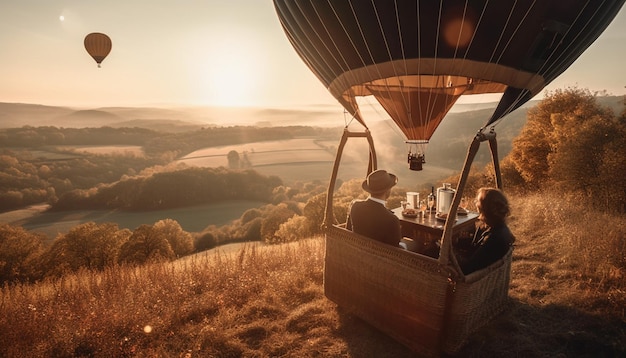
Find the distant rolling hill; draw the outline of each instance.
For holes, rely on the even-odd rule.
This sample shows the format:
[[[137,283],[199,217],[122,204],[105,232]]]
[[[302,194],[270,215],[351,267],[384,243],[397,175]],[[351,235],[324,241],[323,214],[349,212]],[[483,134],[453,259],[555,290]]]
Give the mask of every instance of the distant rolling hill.
[[[66,107],[60,107],[18,103],[0,103],[0,128],[19,128],[27,125],[35,127],[44,126],[50,126],[70,128],[100,127],[104,126],[115,127],[137,127],[163,131],[175,132],[199,129],[208,125],[195,119],[195,114],[180,110],[176,110],[157,108],[106,107],[93,109],[77,109]]]
[[[26,126],[52,126],[74,128],[109,126],[114,127],[138,127],[168,132],[175,132],[198,129],[202,127],[239,125],[276,126],[304,125],[328,127],[342,127],[347,119],[340,106],[332,106],[326,105],[295,108],[237,108],[203,107],[173,107],[169,108],[149,107],[107,107],[84,109],[17,103],[0,103],[0,128],[12,128]],[[461,136],[470,139],[475,133],[488,119],[497,103],[458,104],[454,107],[432,137],[431,143],[443,141]],[[524,123],[527,110],[539,102],[535,100],[529,102],[506,117],[498,126],[498,135],[509,140],[518,134]],[[615,110],[621,107],[624,100],[623,96],[598,96],[598,102]],[[372,123],[370,128],[377,125]]]
[[[76,110],[68,107],[61,107],[32,104],[14,103],[4,103],[0,102],[0,127],[5,128],[18,128],[26,125],[35,126],[41,126],[50,125],[49,120],[58,117],[70,114]]]
[[[90,110],[79,110],[60,116],[50,119],[50,123],[47,125],[54,125],[58,127],[92,127],[111,126],[111,125],[125,120],[125,119],[115,114],[102,110],[92,109]]]

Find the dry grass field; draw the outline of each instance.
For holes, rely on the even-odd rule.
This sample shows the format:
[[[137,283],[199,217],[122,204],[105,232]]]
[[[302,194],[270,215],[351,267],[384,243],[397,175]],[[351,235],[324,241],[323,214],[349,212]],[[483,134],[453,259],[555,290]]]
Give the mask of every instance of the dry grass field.
[[[185,258],[172,263],[158,263],[138,268],[116,267],[97,273],[87,271],[31,285],[6,286],[2,288],[0,307],[0,357],[413,357],[410,351],[325,298],[323,286],[324,238],[318,237],[278,246],[245,245],[237,251],[216,250]],[[509,308],[488,325],[476,332],[458,355],[462,357],[618,357],[626,355],[626,221],[624,217],[598,214],[554,196],[534,194],[522,197],[511,196],[514,213],[510,225],[517,238],[513,261]]]

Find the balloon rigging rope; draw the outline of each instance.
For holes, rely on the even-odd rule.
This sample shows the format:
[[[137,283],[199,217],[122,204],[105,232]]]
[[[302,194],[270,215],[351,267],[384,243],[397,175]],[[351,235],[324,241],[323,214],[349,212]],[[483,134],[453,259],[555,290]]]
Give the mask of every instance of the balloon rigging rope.
[[[311,5],[316,14],[320,24],[322,25],[328,37],[332,43],[336,51],[335,51],[341,58],[339,59],[334,55],[332,51],[327,47],[325,42],[321,40],[322,38],[315,27],[311,24],[311,20],[305,15],[305,18],[308,24],[327,51],[331,55],[333,60],[341,68],[341,73],[333,73],[333,77],[336,78],[343,73],[343,74],[347,74],[352,76],[353,83],[356,83],[356,79],[350,71],[346,60],[335,41],[322,17],[319,13],[318,9],[315,5],[316,2],[311,2]],[[326,0],[328,5],[346,34],[348,34],[339,16],[333,6],[330,0]],[[344,118],[344,122],[346,127],[355,119],[356,113],[351,113],[352,118],[348,121]],[[329,60],[327,60],[322,56],[320,56],[327,68],[331,68]],[[305,30],[303,32],[309,42],[313,43]],[[303,15],[307,13],[301,9],[300,5],[296,1],[296,4]],[[350,39],[351,43],[352,39]]]
[[[417,31],[417,48],[418,52],[417,73],[418,88],[421,88],[421,69],[420,71],[421,65],[421,43],[420,28],[421,24],[418,20],[416,31]],[[418,106],[418,110],[420,117],[420,123],[424,128],[422,133],[421,133],[423,137],[426,137],[426,126],[423,119],[421,117],[422,113],[424,112],[422,108],[422,100],[417,101]],[[420,19],[420,10],[419,3],[417,3],[416,10],[416,19]]]
[[[358,55],[360,60],[363,67],[367,72],[369,78],[373,78],[370,73],[370,66],[367,66],[365,61],[358,50],[353,39],[350,37],[348,32],[338,16],[335,11],[335,13],[343,30],[353,47],[355,51]],[[352,12],[355,22],[357,25],[363,41],[365,44],[372,63],[374,63],[374,59],[363,31],[361,26],[356,15],[352,1],[349,1],[350,8]],[[377,71],[378,78],[382,78],[382,75],[379,70],[377,66],[373,66]],[[376,110],[377,114],[379,113],[372,104],[368,102],[369,105]],[[329,5],[332,7],[330,0],[328,0]],[[398,130],[397,128],[393,129],[397,132]],[[390,93],[387,86],[387,92]]]
[[[436,71],[438,55],[439,43],[439,36],[435,36],[435,49],[434,58],[433,71],[432,76],[436,77],[438,82],[441,76],[436,76]],[[429,94],[428,105],[426,109],[427,113],[425,118],[431,118],[434,111],[434,105],[432,105],[433,87],[429,87]],[[445,0],[440,0],[439,11],[437,22],[437,33],[440,33],[441,27],[441,21],[443,9],[443,1]]]
[[[306,16],[306,12],[302,11],[300,5],[297,1],[295,4],[299,9],[304,16],[305,20],[306,18],[307,23],[314,33],[316,34],[319,39],[320,37],[317,31],[314,26],[312,26],[310,19]],[[324,57],[323,56],[319,56],[327,68],[331,68],[329,61]],[[301,31],[302,33],[310,43],[313,43],[310,36],[309,37],[309,32],[305,31]],[[340,64],[340,61],[333,57],[333,59],[336,63]],[[327,46],[326,49],[330,55],[332,52],[328,50]],[[303,52],[305,51],[305,47],[304,45],[302,50]],[[326,47],[325,43],[321,42],[325,45]],[[313,5],[314,9],[316,8]],[[319,19],[319,15],[318,13],[318,17]],[[302,26],[299,27],[302,28]],[[336,75],[338,74],[333,74]]]
[[[311,5],[313,8],[328,37],[331,41],[337,53],[341,57],[341,61],[333,56],[333,58],[338,65],[341,69],[342,73],[346,73],[351,74],[348,67],[347,62],[345,58],[342,54],[340,50],[333,37],[331,36],[327,26],[320,15],[318,10],[315,6],[315,2],[311,2]],[[346,120],[346,116],[345,115],[346,111],[344,109],[344,123],[346,128],[352,123],[355,118],[355,114],[351,114],[350,120]],[[335,17],[341,25],[341,21],[330,0],[328,0],[327,3],[332,10]],[[314,30],[321,43],[323,43],[327,50],[329,54],[333,54],[326,46],[324,41],[321,41],[321,36]],[[336,78],[341,74],[333,73],[333,76]],[[352,80],[356,80],[353,74],[352,76]],[[307,20],[310,25],[310,21],[307,18]],[[328,65],[327,61],[324,62]],[[311,26],[313,29],[315,27]],[[329,68],[331,66],[326,66]]]
[[[512,39],[519,30],[523,22],[527,19],[528,15],[536,3],[534,0],[532,4],[524,15],[523,19],[519,22],[512,35],[511,35],[498,59],[498,62],[504,54],[504,53],[511,43]],[[513,107],[521,100],[523,91],[519,92],[516,99],[509,106],[506,110],[506,113],[510,112]],[[502,121],[502,116],[492,123],[491,122],[491,127],[494,128]],[[508,27],[508,20],[507,25]]]
[[[504,28],[503,28],[490,56],[488,63],[498,64],[507,49],[511,44],[512,39],[516,35],[520,28],[522,23],[526,20],[531,10],[536,5],[536,0],[535,0],[529,7],[522,19],[515,28],[503,48],[498,55],[497,50],[499,46],[503,41],[504,35],[510,24],[511,18],[516,8],[518,2],[516,1],[509,12]],[[487,0],[484,6],[480,17],[475,29],[474,34],[475,34],[483,19],[486,9],[489,4]],[[485,71],[481,77],[486,78],[490,78],[491,76],[487,74],[488,69],[485,69]],[[491,126],[495,128],[502,118],[500,118],[492,123]],[[466,56],[472,44],[473,45],[474,35],[466,52]],[[515,102],[516,104],[521,98],[521,94],[519,94]],[[496,70],[495,65],[491,70],[492,75]],[[507,109],[508,112],[512,106]]]
[[[537,2],[535,0],[528,8],[522,19],[518,24],[509,38],[509,40],[504,44],[504,48],[501,50],[499,55],[496,55],[496,52],[501,42],[503,42],[503,38],[506,31],[509,26],[512,15],[514,12],[518,3],[516,0],[513,6],[512,6],[507,18],[505,25],[501,32],[498,40],[494,47],[491,55],[489,61],[491,63],[498,64],[504,54],[511,43],[512,39],[518,31],[522,23],[527,19],[528,15]],[[491,127],[494,128],[500,122],[501,118],[491,123]],[[491,71],[491,75],[496,71],[496,67],[494,66]],[[512,108],[510,105],[507,112]],[[489,75],[486,75],[486,79],[490,77]],[[494,57],[498,57],[494,62]],[[518,101],[520,97],[518,94]]]
[[[371,0],[371,5],[374,11],[379,28],[387,51],[387,55],[391,62],[392,58],[391,53],[385,32],[376,6],[373,0]],[[379,76],[383,81],[386,90],[390,98],[393,98],[393,90],[389,86],[387,79],[383,79],[379,73]],[[396,113],[396,116],[399,116],[402,110],[411,111],[404,102],[404,108],[398,108],[395,104],[393,109]],[[363,32],[360,25],[359,28],[361,30],[361,34],[371,56],[371,52],[369,50],[369,46],[367,46],[367,42]],[[398,78],[398,74],[396,70],[395,66],[393,66],[394,77]],[[372,63],[375,63],[374,59],[372,55]],[[373,65],[378,69],[377,64]],[[404,96],[401,96],[403,100],[404,100]],[[392,101],[394,104],[396,102]]]
[[[401,48],[402,58],[403,60],[404,74],[409,74],[407,66],[405,51],[404,40],[402,35],[399,12],[398,11],[398,5],[397,0],[394,0],[394,10],[396,17],[396,26],[398,31],[400,44]],[[412,110],[412,106],[411,108],[412,102],[409,100],[407,104],[405,96],[401,96],[404,103],[404,106],[407,110],[409,114],[409,118],[413,118],[411,116]],[[395,72],[395,66],[394,69]]]
[[[418,59],[421,59],[421,44],[420,27],[420,23],[418,22],[416,30],[417,32],[417,43]],[[417,67],[418,79],[418,87],[421,87],[421,61],[418,61]],[[416,18],[419,19],[420,17],[420,12],[419,3],[417,7],[416,5]],[[423,113],[422,109],[422,105],[421,101],[418,101],[418,108],[420,115]]]
[[[537,73],[544,73],[544,77],[552,77],[545,75],[558,70],[552,68],[559,68],[556,65],[560,63],[558,59],[554,61],[549,61],[555,52],[553,51],[548,58],[543,62],[541,67],[537,71]],[[521,91],[516,98],[507,109],[505,113],[510,113],[512,109],[516,107],[518,103],[522,100],[526,92],[527,91]],[[577,15],[572,24],[576,23],[579,19],[585,8],[587,8],[590,4],[590,0],[588,0],[585,5]],[[575,43],[577,38],[581,36],[582,31],[575,35],[571,42],[568,44],[566,49],[570,47]],[[503,117],[500,117],[491,124],[492,128],[497,126],[503,119]],[[589,26],[595,16],[591,16],[586,22],[583,28],[585,28]],[[563,34],[563,38],[567,36],[570,32],[572,30],[572,26],[570,26],[565,34]],[[603,6],[596,6],[594,14],[597,13],[598,9]],[[602,5],[607,1],[603,0]],[[566,52],[568,51],[562,51],[562,54]],[[544,72],[544,68],[546,71]]]
[[[554,61],[548,61],[553,56],[555,52],[553,52],[543,64],[539,71],[542,71],[549,62],[551,62],[544,73],[549,74],[551,78],[551,73],[558,71],[558,68],[561,63],[559,60],[561,56]],[[574,44],[578,42],[576,41],[584,31],[590,24],[595,17],[598,11],[602,6],[598,6],[595,4],[596,6],[594,11],[594,15],[590,17],[586,22],[583,27],[583,31],[577,32],[571,42],[567,45],[566,49],[570,48]],[[589,6],[591,1],[588,0],[577,16],[571,24],[575,24],[579,19],[583,11]],[[572,26],[570,26],[567,31],[567,32],[563,34],[563,39],[569,34],[572,29]],[[601,3],[603,4],[607,1],[606,0]],[[568,51],[562,51],[562,54]]]
[[[390,101],[394,104],[393,108],[398,117],[402,111],[405,111],[408,115],[409,120],[413,121],[414,117],[411,106],[411,101],[407,101],[405,94],[399,93],[402,100],[402,105],[398,104],[394,101]],[[397,0],[394,0],[394,9],[396,17],[396,23],[397,29],[400,39],[401,50],[404,69],[404,75],[408,73],[404,44],[400,23],[400,17],[398,11]],[[391,53],[389,44],[378,12],[373,0],[372,1],[372,6],[374,9],[377,19],[390,61],[393,60]],[[401,130],[396,126],[390,126],[387,120],[386,122],[392,129],[398,137],[404,139],[404,136]],[[389,89],[388,81],[385,79],[385,85],[390,98],[392,98],[393,91]],[[396,78],[400,77],[396,70],[396,66],[393,66],[394,74]],[[425,128],[422,118],[419,118],[421,127]],[[412,135],[415,135],[415,132],[411,132]],[[425,132],[421,135],[425,137]],[[418,100],[418,105],[422,105],[421,104]],[[399,85],[403,85],[401,81]],[[377,109],[374,110],[378,113]]]
[[[361,63],[366,70],[368,75],[368,78],[372,78],[369,68],[365,66],[365,62],[357,48],[353,40],[350,36],[337,12],[332,4],[330,0],[327,0],[328,5],[332,10],[335,16],[352,46],[358,56]],[[355,15],[353,6],[351,1],[349,2],[351,10],[356,23],[358,24],[358,20]],[[352,73],[346,64],[346,68],[342,68],[344,73]],[[320,16],[320,21],[323,25],[329,36],[332,39],[328,30],[323,22]],[[333,41],[338,53],[341,53],[337,45]],[[356,79],[357,78],[353,77],[353,83],[357,83]],[[361,36],[363,36],[362,30],[359,24],[359,29],[361,32]],[[358,103],[357,106],[357,110],[359,113],[359,117],[361,112],[358,108]],[[351,100],[356,101],[355,97],[353,95]],[[343,63],[346,63],[345,58]],[[371,52],[370,55],[371,58]]]

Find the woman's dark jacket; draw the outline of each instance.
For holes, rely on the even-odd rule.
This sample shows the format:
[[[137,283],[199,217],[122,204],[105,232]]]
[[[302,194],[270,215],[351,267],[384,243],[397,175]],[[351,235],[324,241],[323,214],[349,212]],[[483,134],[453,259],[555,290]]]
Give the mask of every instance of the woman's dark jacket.
[[[508,252],[510,246],[514,243],[515,239],[513,235],[506,224],[502,223],[494,227],[478,227],[473,237],[459,239],[456,249],[460,267],[463,273],[467,274],[486,267],[500,259]]]

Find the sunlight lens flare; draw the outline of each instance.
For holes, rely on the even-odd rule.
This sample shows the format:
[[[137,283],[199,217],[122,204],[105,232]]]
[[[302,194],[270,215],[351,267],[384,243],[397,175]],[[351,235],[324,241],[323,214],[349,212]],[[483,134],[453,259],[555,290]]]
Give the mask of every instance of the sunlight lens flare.
[[[254,102],[257,95],[259,83],[259,69],[260,63],[255,57],[250,55],[251,46],[245,46],[246,42],[227,42],[220,39],[211,41],[211,46],[207,50],[211,52],[206,57],[206,65],[199,74],[199,85],[204,98],[203,102],[213,105],[235,107],[249,105]]]

